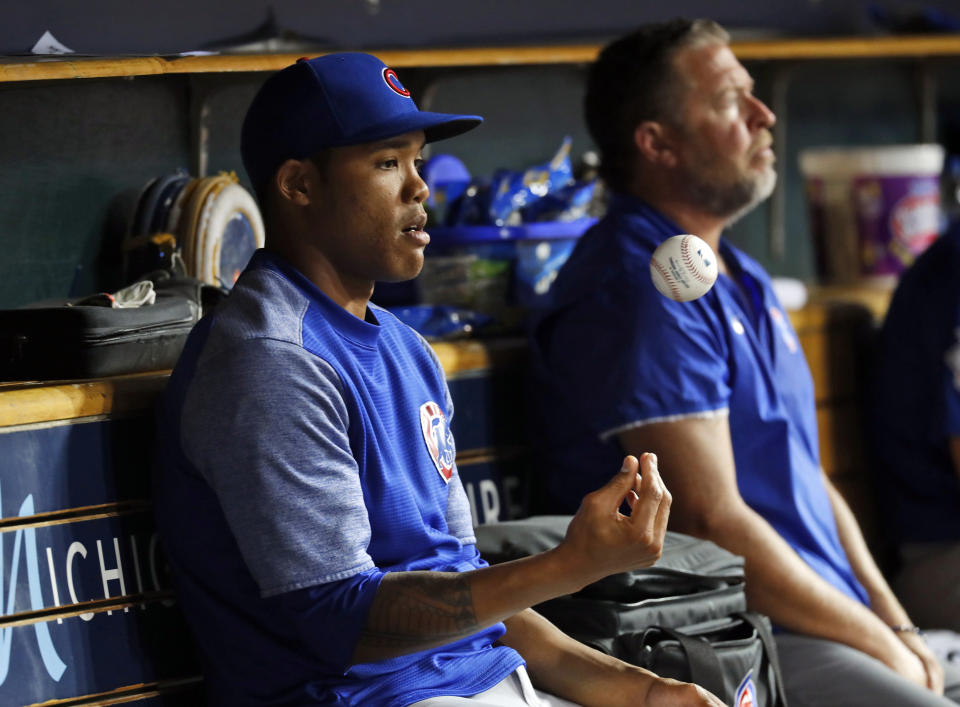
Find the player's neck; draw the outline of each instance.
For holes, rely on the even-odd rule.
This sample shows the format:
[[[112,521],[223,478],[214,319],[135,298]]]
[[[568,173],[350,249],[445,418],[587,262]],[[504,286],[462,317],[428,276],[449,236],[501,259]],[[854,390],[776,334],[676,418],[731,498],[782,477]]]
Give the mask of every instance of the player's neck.
[[[627,191],[649,204],[670,220],[684,233],[695,235],[704,240],[715,252],[719,252],[719,241],[726,221],[702,210],[698,204],[692,203],[680,184],[676,183],[676,175],[671,173],[644,171],[638,171],[627,186]]]
[[[329,259],[318,249],[312,246],[304,239],[295,239],[272,245],[274,249],[330,299],[350,313],[361,319],[366,319],[368,304],[373,292],[374,282],[363,279],[350,277],[339,271]]]
[[[366,319],[369,302],[373,292],[374,282],[350,277],[336,270],[328,261],[314,259],[308,263],[305,273],[310,280],[325,294],[333,301],[350,313],[361,319]]]
[[[715,253],[719,253],[719,243],[725,223],[723,220],[692,207],[685,202],[667,197],[658,199],[644,198],[647,202],[680,228],[682,233],[688,233],[700,237],[713,249]]]

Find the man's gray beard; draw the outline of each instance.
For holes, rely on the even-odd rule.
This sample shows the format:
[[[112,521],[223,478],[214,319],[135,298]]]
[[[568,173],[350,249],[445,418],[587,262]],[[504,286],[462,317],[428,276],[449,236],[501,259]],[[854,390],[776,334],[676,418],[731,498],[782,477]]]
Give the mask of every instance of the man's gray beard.
[[[690,198],[703,210],[724,220],[726,226],[730,226],[751,211],[770,196],[775,188],[777,176],[775,170],[771,168],[766,170],[755,180],[745,179],[726,187],[694,177],[687,182]]]

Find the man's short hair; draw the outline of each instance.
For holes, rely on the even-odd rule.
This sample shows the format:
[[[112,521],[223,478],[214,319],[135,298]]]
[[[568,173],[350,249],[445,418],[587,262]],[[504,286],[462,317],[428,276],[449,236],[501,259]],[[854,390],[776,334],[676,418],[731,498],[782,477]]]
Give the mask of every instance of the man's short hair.
[[[636,156],[633,135],[636,125],[648,120],[669,121],[675,114],[681,93],[673,63],[674,57],[679,50],[700,44],[729,43],[729,35],[719,24],[707,19],[676,19],[663,23],[645,25],[605,47],[589,70],[584,106],[587,125],[601,156],[600,173],[612,188],[623,190],[631,176]]]

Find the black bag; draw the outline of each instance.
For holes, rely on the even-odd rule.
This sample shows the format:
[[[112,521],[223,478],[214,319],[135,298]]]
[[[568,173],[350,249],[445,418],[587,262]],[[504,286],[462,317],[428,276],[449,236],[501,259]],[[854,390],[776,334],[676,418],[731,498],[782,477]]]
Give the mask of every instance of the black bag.
[[[193,278],[172,275],[164,270],[147,276],[154,284],[156,299],[153,304],[129,308],[113,308],[101,301],[108,295],[97,295],[80,299],[44,302],[17,309],[0,310],[0,381],[46,380],[92,378],[135,372],[169,369],[175,364],[190,331],[205,309],[211,307],[223,296],[220,290]]]
[[[768,618],[746,610],[744,560],[707,541],[668,531],[661,559],[652,567],[607,577],[574,594],[544,602],[534,608],[567,634],[603,652],[648,669],[661,676],[700,684],[734,707],[787,707],[775,647]],[[542,552],[558,545],[565,535],[570,516],[541,516],[521,520],[481,526],[476,529],[479,552],[492,564]]]

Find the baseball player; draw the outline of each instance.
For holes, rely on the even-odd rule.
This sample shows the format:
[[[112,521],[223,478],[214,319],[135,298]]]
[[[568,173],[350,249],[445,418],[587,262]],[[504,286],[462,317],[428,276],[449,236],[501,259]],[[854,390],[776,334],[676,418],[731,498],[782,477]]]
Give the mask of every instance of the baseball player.
[[[468,503],[454,462],[453,409],[440,363],[425,340],[370,300],[375,281],[409,280],[419,272],[428,240],[424,204],[429,192],[419,173],[423,144],[472,129],[481,118],[420,112],[396,73],[370,54],[347,53],[300,61],[270,77],[252,102],[242,127],[242,157],[265,216],[267,238],[222,304],[194,330],[170,381],[162,409],[155,493],[158,526],[171,563],[180,603],[197,639],[212,705],[638,705],[716,707],[722,703],[696,686],[665,679],[600,654],[568,638],[527,607],[623,569],[651,565],[659,554],[671,502],[651,454],[625,458],[620,473],[586,498],[564,542],[555,551],[489,568],[477,552]],[[627,516],[617,511],[624,500],[633,508]]]
[[[710,539],[745,558],[748,604],[778,623],[777,646],[790,705],[946,705],[944,671],[887,584],[870,555],[855,518],[820,466],[812,379],[796,336],[762,266],[721,237],[724,228],[768,197],[776,181],[771,131],[776,116],[753,93],[753,79],[729,49],[727,32],[713,22],[678,20],[644,27],[604,48],[590,72],[585,103],[587,122],[601,152],[603,173],[614,194],[606,217],[584,235],[553,286],[551,306],[535,325],[532,348],[539,371],[536,401],[543,480],[553,511],[572,511],[582,490],[597,482],[596,471],[639,448],[656,452],[673,493],[672,529]],[[693,302],[675,302],[656,291],[648,274],[651,254],[667,237],[695,233],[719,256],[719,277],[711,290]],[[960,698],[960,677],[953,673],[946,682],[949,694]]]

